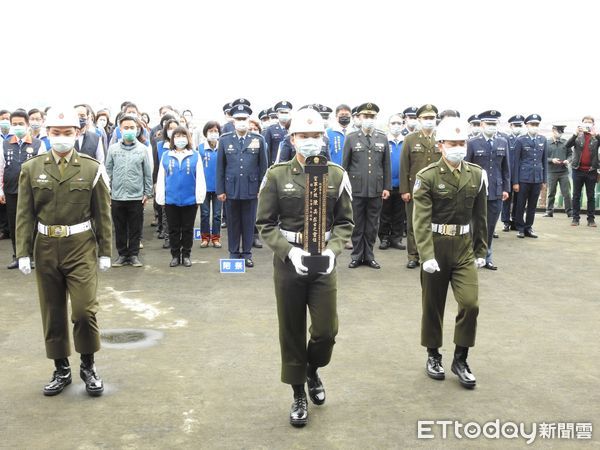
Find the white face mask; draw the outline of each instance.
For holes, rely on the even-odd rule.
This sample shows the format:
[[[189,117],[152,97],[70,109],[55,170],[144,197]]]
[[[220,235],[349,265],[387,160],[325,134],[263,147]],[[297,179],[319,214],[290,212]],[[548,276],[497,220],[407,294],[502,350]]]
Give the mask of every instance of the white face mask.
[[[307,138],[303,139],[295,139],[295,145],[296,151],[304,157],[315,156],[319,154],[323,145],[323,141],[322,138]]]
[[[12,131],[15,136],[20,139],[24,137],[27,133],[27,127],[22,125],[17,125],[12,127]]]
[[[288,113],[284,113],[282,112],[278,114],[278,118],[281,123],[287,123],[287,122],[290,118],[290,114]]]
[[[406,124],[409,129],[413,129],[417,127],[418,123],[417,119],[411,118],[409,119],[407,119]]]
[[[235,123],[235,127],[236,131],[241,132],[245,132],[248,130],[249,122],[247,119],[245,120],[236,120]]]
[[[105,128],[107,124],[107,120],[105,119],[98,119],[97,123],[97,127],[100,128]]]
[[[50,136],[49,139],[52,148],[55,152],[60,153],[66,153],[71,150],[74,146],[76,140],[76,136]]]
[[[184,149],[188,144],[188,139],[185,137],[178,137],[174,139],[174,141],[175,147],[178,149]]]
[[[365,119],[361,119],[361,126],[364,130],[369,132],[373,130],[375,127],[375,119],[371,118],[363,118]]]
[[[170,140],[172,136],[174,130],[167,130],[167,136]]]
[[[491,137],[496,134],[497,130],[497,126],[495,125],[484,125],[483,130],[483,132],[487,138]]]
[[[210,141],[217,141],[219,138],[219,133],[217,132],[208,132],[207,135],[207,139]]]
[[[2,119],[4,120],[0,120],[0,129],[4,132],[8,132],[10,129],[10,120],[6,119]]]
[[[432,130],[435,128],[436,124],[436,120],[434,119],[421,119],[420,122],[424,130]]]
[[[361,119],[357,117],[356,116],[353,120],[353,124],[355,128],[360,128],[361,126]]]
[[[535,136],[538,134],[539,128],[537,125],[532,125],[528,126],[528,132],[530,136]]]
[[[482,130],[480,126],[472,126],[471,128],[471,132],[473,135],[477,135],[481,133],[481,129]]]
[[[41,129],[41,122],[33,121],[31,121],[30,124],[31,129],[37,132],[37,131]]]
[[[465,158],[467,151],[466,146],[462,146],[448,147],[444,146],[445,153],[446,159],[452,163],[457,164]]]
[[[397,136],[400,134],[402,130],[402,126],[400,125],[391,125],[390,128],[390,132],[393,136]]]
[[[521,135],[523,130],[523,128],[521,127],[512,127],[512,133],[517,136]]]

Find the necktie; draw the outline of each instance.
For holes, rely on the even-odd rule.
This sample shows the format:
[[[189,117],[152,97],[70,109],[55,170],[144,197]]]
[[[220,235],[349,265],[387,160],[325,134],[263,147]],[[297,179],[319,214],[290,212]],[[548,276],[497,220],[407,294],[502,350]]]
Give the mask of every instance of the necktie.
[[[461,179],[460,178],[460,171],[457,167],[453,172],[454,175],[457,180]]]
[[[61,157],[59,161],[59,169],[61,176],[61,178],[64,174],[66,167],[66,162],[67,164],[66,158],[62,157]]]
[[[243,149],[244,146],[244,137],[240,137],[240,144]]]
[[[371,137],[370,135],[366,135],[366,139],[369,147],[371,146]]]

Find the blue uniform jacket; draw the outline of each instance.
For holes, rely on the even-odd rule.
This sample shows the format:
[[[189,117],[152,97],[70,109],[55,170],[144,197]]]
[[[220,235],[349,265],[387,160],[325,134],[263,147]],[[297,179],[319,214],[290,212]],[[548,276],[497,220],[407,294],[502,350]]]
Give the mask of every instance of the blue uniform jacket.
[[[545,183],[547,176],[547,139],[543,136],[537,136],[533,138],[527,134],[517,139],[514,152],[515,154],[515,159],[514,163],[515,171],[512,176],[512,184],[527,183]]]
[[[217,172],[217,181],[216,190],[217,196],[225,192],[227,199],[236,200],[257,199],[260,183],[267,169],[267,153],[264,140],[261,135],[248,132],[244,139],[244,143],[242,147],[237,133],[228,133],[220,136],[218,147]]]
[[[279,145],[284,139],[287,134],[287,130],[278,123],[273,125],[272,125],[265,130],[263,134],[268,150],[269,166],[275,163],[277,155],[279,149]]]
[[[206,185],[206,192],[216,192],[216,182],[218,151],[218,147],[213,150],[207,143],[201,143],[198,148],[199,154],[202,159]]]
[[[509,145],[507,140],[497,133],[492,139],[491,146],[485,136],[481,135],[468,141],[467,146],[467,153],[465,160],[476,164],[486,171],[488,179],[488,200],[495,200],[502,199],[502,192],[510,192],[510,183],[511,177],[509,159]]]

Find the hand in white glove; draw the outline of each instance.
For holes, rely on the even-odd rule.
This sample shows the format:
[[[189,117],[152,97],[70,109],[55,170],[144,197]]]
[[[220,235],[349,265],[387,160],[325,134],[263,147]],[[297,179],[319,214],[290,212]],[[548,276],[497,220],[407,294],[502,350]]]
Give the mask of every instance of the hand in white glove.
[[[423,262],[422,266],[423,270],[431,274],[437,271],[441,271],[437,261],[435,259],[431,259],[424,262]]]
[[[326,271],[324,272],[320,272],[320,274],[327,275],[329,275],[332,271],[335,265],[335,256],[334,252],[330,249],[327,249],[322,252],[323,257],[324,256],[328,256],[329,258],[329,265]]]
[[[29,275],[31,272],[31,262],[29,257],[23,257],[19,258],[19,270],[25,275]]]
[[[294,266],[296,271],[299,275],[303,275],[303,276],[308,274],[308,268],[302,264],[302,256],[310,256],[310,253],[307,252],[298,247],[292,247],[288,254],[288,256]]]
[[[108,270],[111,266],[111,262],[110,258],[105,256],[101,256],[100,258],[99,256],[98,266],[100,271],[104,272]]]
[[[486,265],[486,261],[485,258],[476,258],[474,262],[477,269],[484,267]]]

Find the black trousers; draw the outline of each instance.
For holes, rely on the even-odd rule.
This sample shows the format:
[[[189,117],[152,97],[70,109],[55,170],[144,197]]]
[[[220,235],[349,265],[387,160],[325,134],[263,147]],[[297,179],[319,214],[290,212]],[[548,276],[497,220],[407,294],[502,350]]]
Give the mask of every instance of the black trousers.
[[[111,206],[111,210],[115,233],[115,240],[116,246],[119,256],[129,257],[138,255],[143,223],[143,205],[141,200],[122,201],[112,200]]]
[[[366,261],[374,260],[373,246],[376,240],[379,226],[379,219],[382,206],[382,201],[381,197],[354,197],[352,202],[355,227],[353,231],[352,238],[353,249],[351,255],[351,260]]]
[[[509,193],[509,197],[507,200],[503,201],[501,217],[501,221],[506,225],[510,225],[515,223],[514,217],[516,212],[516,208],[518,197],[518,193],[513,191]]]
[[[581,197],[583,185],[586,189],[587,199],[587,220],[591,221],[595,219],[595,189],[597,177],[597,173],[595,170],[584,172],[576,169],[572,171],[573,185],[573,219],[578,221],[580,219]]]
[[[380,240],[388,239],[392,242],[401,242],[402,240],[404,229],[404,223],[406,219],[405,208],[405,203],[402,199],[398,188],[394,188],[390,193],[390,197],[386,200],[383,199],[380,219],[379,232],[378,232]]]
[[[517,198],[517,207],[515,215],[516,228],[520,232],[527,232],[531,231],[535,216],[535,213],[541,189],[541,183],[529,183],[524,182],[519,183],[520,189]]]
[[[13,252],[13,258],[15,257],[16,249],[15,241],[16,235],[15,236],[16,222],[17,204],[18,194],[9,194],[5,194],[6,204],[6,211],[7,215],[8,227],[12,244]]]
[[[169,226],[169,240],[171,248],[171,254],[173,258],[184,257],[190,257],[193,243],[194,225],[198,205],[180,206],[166,204],[165,209]]]
[[[9,234],[9,229],[7,219],[6,205],[4,204],[0,204],[0,232],[5,234]]]

